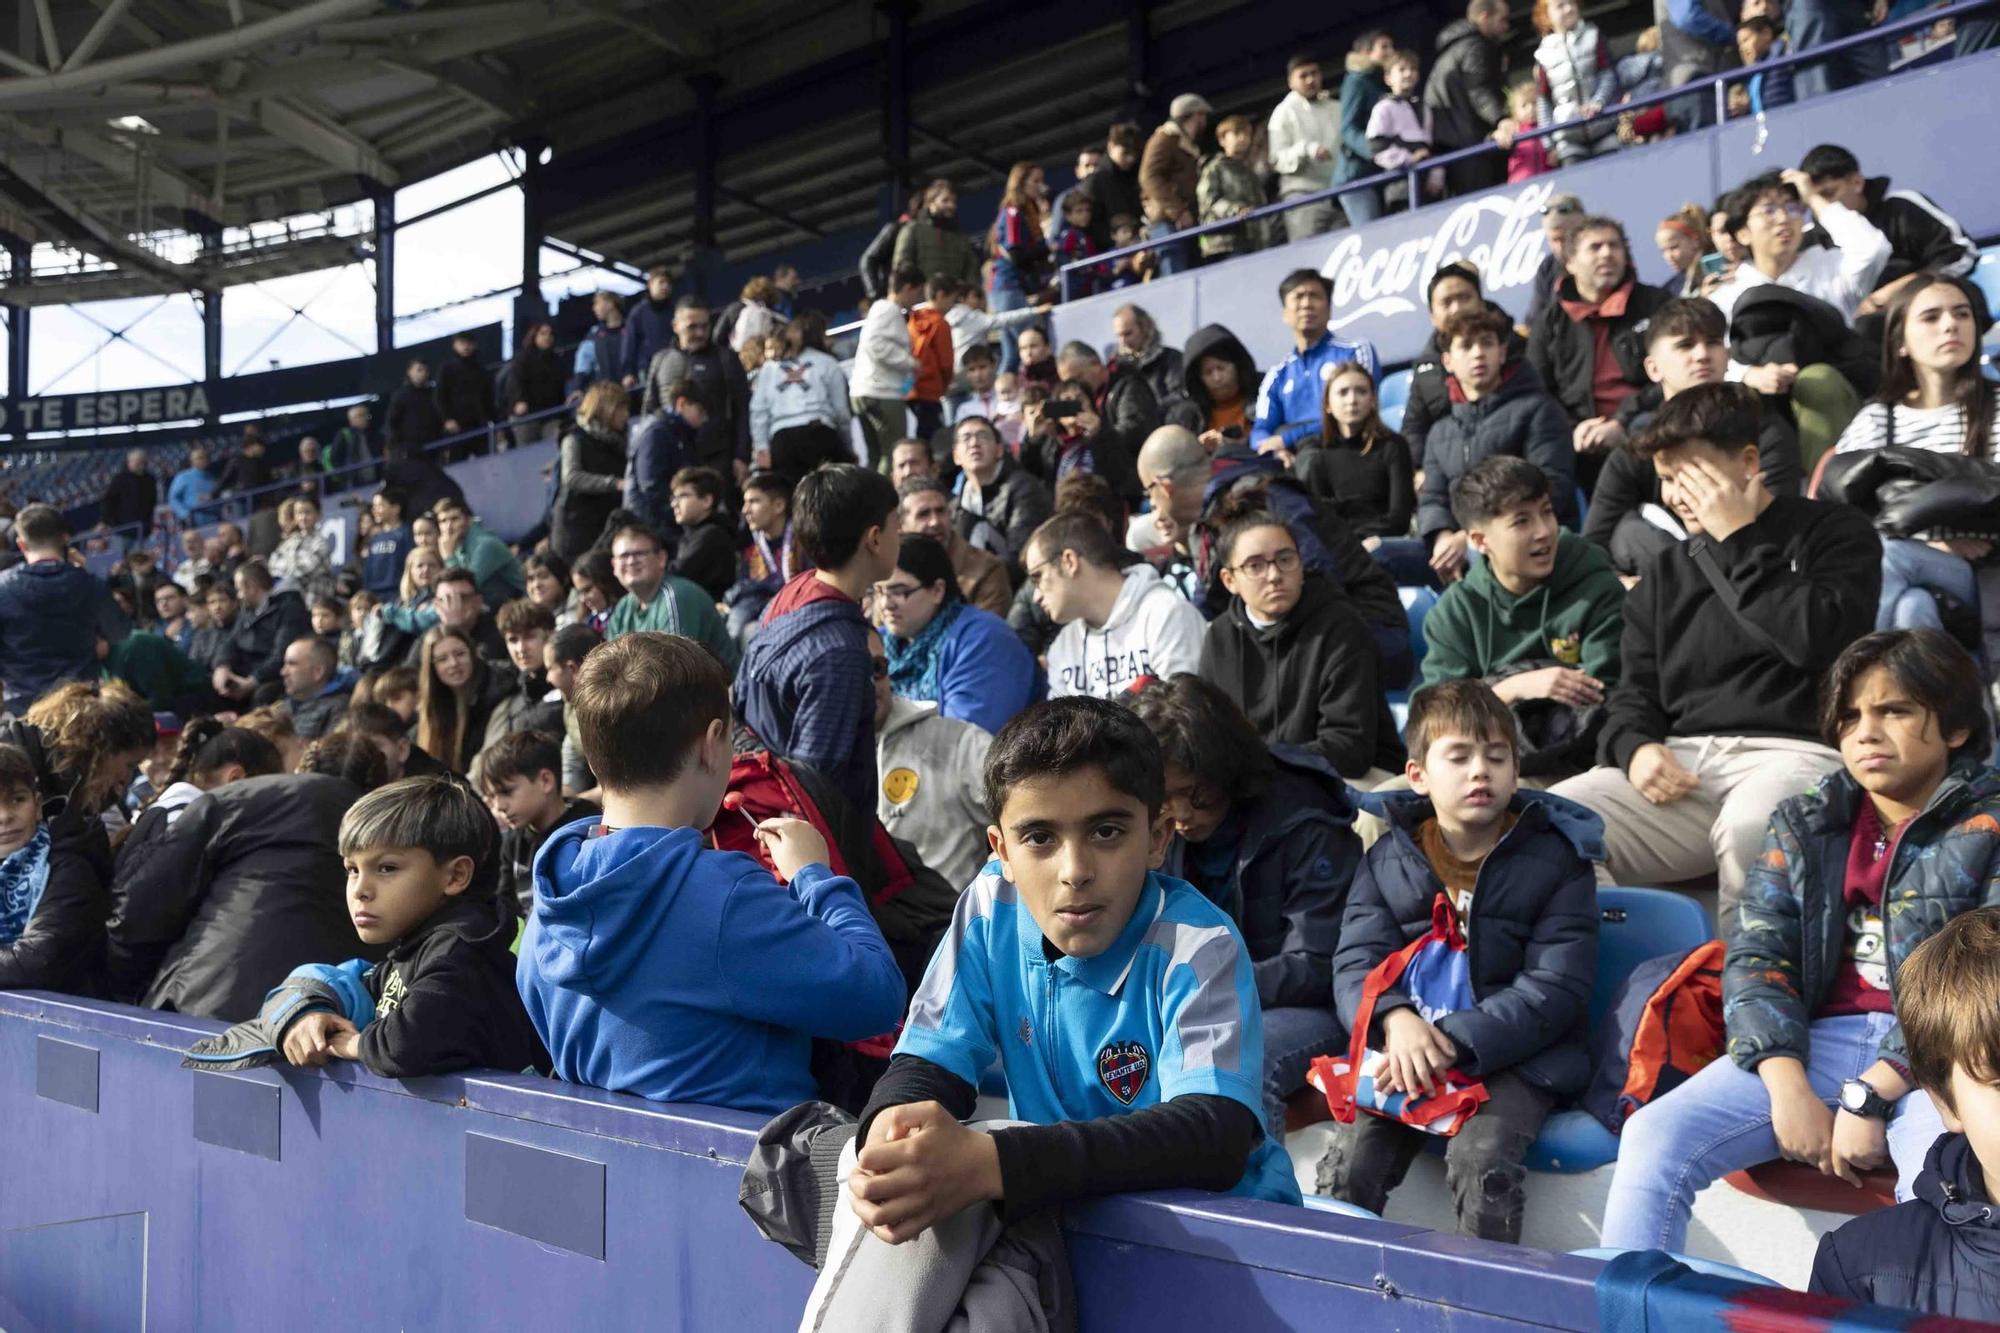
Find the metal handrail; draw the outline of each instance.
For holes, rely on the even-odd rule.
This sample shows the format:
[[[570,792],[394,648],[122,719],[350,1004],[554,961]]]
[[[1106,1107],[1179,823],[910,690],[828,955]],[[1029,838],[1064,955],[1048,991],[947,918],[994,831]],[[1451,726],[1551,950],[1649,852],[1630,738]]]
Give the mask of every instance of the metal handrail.
[[[1593,116],[1520,131],[1514,141],[1545,138],[1599,121],[1612,120],[1633,111],[1684,100],[1712,87],[1716,105],[1718,127],[1726,118],[1727,85],[1753,75],[1820,61],[1832,54],[1930,27],[1940,20],[1994,8],[1995,0],[1959,0],[1952,4],[1924,11],[1838,40],[1694,80],[1672,89],[1608,107]],[[1350,191],[1405,180],[1411,184],[1412,200],[1420,197],[1415,189],[1417,178],[1433,169],[1488,154],[1510,152],[1489,139],[1405,166],[1258,207],[1236,217],[1203,224],[1071,262],[1058,270],[1064,300],[1068,300],[1071,274],[1167,245],[1227,230],[1311,204],[1332,200]]]

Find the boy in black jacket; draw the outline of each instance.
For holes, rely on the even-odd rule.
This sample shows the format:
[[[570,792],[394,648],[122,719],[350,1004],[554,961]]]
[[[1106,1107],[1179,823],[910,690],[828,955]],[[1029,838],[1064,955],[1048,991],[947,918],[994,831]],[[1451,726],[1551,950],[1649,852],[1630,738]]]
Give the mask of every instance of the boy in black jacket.
[[[1819,738],[1817,684],[1821,672],[1852,642],[1874,628],[1881,578],[1881,545],[1866,515],[1846,506],[1772,494],[1765,482],[1759,447],[1761,413],[1755,394],[1738,385],[1705,383],[1673,396],[1630,447],[1653,464],[1667,506],[1691,535],[1651,559],[1626,600],[1620,679],[1608,696],[1597,767],[1552,789],[1600,814],[1606,823],[1607,883],[1660,885],[1716,873],[1720,887],[1719,924],[1727,937],[1748,870],[1758,856],[1772,812],[1783,798],[1802,793],[1842,762]]]
[[[1822,1239],[1812,1270],[1810,1292],[1970,1321],[2000,1322],[2000,1151],[2000,916],[2000,908],[1988,906],[1957,915],[1915,949],[1897,972],[1897,1015],[1914,1079],[1933,1100],[1949,1133],[1936,1139],[1909,1201],[1856,1218]]]
[[[514,914],[498,904],[494,891],[495,845],[493,818],[470,788],[453,778],[414,778],[379,788],[351,806],[341,823],[337,847],[346,865],[348,910],[363,943],[389,946],[387,957],[360,974],[373,1015],[311,1009],[289,1023],[278,1038],[287,1061],[296,1066],[320,1066],[334,1058],[357,1059],[373,1074],[391,1078],[419,1077],[479,1066],[512,1071],[548,1067],[548,1058],[514,987]]]
[[[1446,1173],[1462,1234],[1518,1243],[1524,1206],[1524,1157],[1556,1100],[1582,1090],[1589,1076],[1586,1025],[1596,962],[1598,910],[1590,861],[1601,853],[1601,825],[1585,810],[1548,796],[1520,796],[1513,713],[1482,680],[1461,680],[1423,688],[1412,698],[1407,731],[1411,793],[1388,797],[1383,806],[1391,831],[1371,847],[1350,888],[1333,963],[1335,1002],[1342,1025],[1354,1031],[1373,971],[1431,928],[1436,900],[1444,894],[1465,937],[1463,988],[1438,986],[1417,994],[1409,971],[1375,997],[1366,1046],[1382,1060],[1373,1075],[1378,1093],[1432,1093],[1452,1074],[1483,1083],[1489,1096],[1446,1143]],[[1426,1140],[1418,1129],[1365,1111],[1341,1127],[1317,1170],[1318,1191],[1379,1213]]]
[[[540,846],[557,827],[602,814],[598,805],[585,801],[564,799],[561,788],[562,753],[559,739],[540,731],[511,731],[483,752],[479,786],[503,828],[500,844],[497,896],[505,909],[525,915],[532,909],[534,894],[533,863]]]

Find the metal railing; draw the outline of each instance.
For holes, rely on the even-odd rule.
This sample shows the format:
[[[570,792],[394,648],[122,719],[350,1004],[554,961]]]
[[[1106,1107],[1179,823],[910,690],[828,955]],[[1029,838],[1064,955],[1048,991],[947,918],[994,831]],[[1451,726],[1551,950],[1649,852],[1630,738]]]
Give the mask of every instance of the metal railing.
[[[1994,0],[1958,0],[1845,38],[1700,78],[1666,91],[1605,108],[1595,115],[1522,130],[1513,142],[1549,138],[1596,122],[1613,121],[1628,113],[1712,95],[1716,128],[1727,121],[1727,87],[1748,77],[1819,62],[1839,53],[1932,27],[1942,19],[1954,19],[1981,11],[2000,12]],[[1061,300],[1070,300],[1074,275],[1109,265],[1117,260],[1236,228],[1301,207],[1331,201],[1358,189],[1377,189],[1402,180],[1408,184],[1411,209],[1420,206],[1419,177],[1437,168],[1510,151],[1489,139],[1412,164],[1264,205],[1229,219],[1207,223],[1114,249],[1060,267]]]

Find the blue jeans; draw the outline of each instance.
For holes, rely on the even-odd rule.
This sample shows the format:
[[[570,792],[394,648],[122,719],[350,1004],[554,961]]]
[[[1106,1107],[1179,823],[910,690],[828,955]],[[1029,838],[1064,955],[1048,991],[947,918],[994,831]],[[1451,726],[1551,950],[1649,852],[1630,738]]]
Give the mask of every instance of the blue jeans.
[[[1887,69],[1887,42],[1864,43],[1832,55],[1825,60],[1796,66],[1794,77],[1794,98],[1799,101],[1884,76]],[[1867,30],[1870,26],[1867,0],[1796,0],[1790,10],[1788,30],[1792,50],[1799,53]]]
[[[1934,594],[1941,593],[1976,611],[1981,603],[1974,570],[1966,560],[1912,539],[1884,538],[1883,545],[1882,587],[1876,629],[1944,629]]]
[[[1421,588],[1438,586],[1435,574],[1430,565],[1427,544],[1422,538],[1408,537],[1387,537],[1370,553],[1375,562],[1389,572],[1399,586]]]
[[[1385,206],[1380,186],[1368,186],[1352,190],[1339,196],[1339,202],[1351,226],[1360,226],[1378,219],[1383,215]]]
[[[1606,1206],[1602,1244],[1615,1248],[1683,1250],[1694,1193],[1722,1176],[1780,1157],[1763,1080],[1723,1055],[1668,1095],[1640,1109],[1622,1128],[1618,1161]],[[1811,1024],[1807,1072],[1812,1088],[1829,1107],[1836,1104],[1841,1083],[1864,1072],[1876,1060],[1879,1044],[1894,1024],[1892,1015],[1871,1013],[1819,1019]],[[1888,1126],[1888,1148],[1898,1174],[1896,1196],[1907,1201],[1926,1154],[1944,1128],[1928,1095],[1919,1090],[1902,1097]]]
[[[998,314],[1027,307],[1028,303],[1025,292],[1016,280],[1006,278],[996,273],[989,295],[989,308],[992,313]],[[1018,372],[1020,363],[1017,341],[1018,330],[1002,332],[999,369],[1003,373]]]
[[[1274,1139],[1282,1144],[1285,1136],[1286,1098],[1306,1085],[1304,1079],[1314,1057],[1344,1051],[1347,1036],[1329,1008],[1300,1006],[1263,1009],[1264,1054],[1263,1089],[1266,1123]]]
[[[1157,258],[1157,275],[1164,277],[1182,272],[1192,267],[1192,257],[1190,245],[1186,240],[1154,248],[1152,252]],[[1168,237],[1178,230],[1171,221],[1161,220],[1147,224],[1148,239]]]

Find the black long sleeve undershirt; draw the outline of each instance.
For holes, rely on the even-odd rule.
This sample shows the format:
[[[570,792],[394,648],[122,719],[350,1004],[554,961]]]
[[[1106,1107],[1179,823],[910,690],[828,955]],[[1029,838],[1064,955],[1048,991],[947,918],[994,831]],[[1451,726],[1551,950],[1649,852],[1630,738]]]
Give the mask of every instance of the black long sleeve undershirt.
[[[1244,1104],[1223,1096],[1194,1094],[1178,1097],[1129,1114],[993,1131],[1003,1187],[1002,1216],[1009,1223],[1053,1204],[1096,1195],[1174,1188],[1227,1191],[1240,1181],[1263,1128],[1256,1115]],[[876,1085],[860,1120],[859,1141],[865,1145],[874,1117],[890,1107],[935,1100],[960,1121],[974,1113],[977,1088],[942,1067],[917,1055],[897,1055]]]

